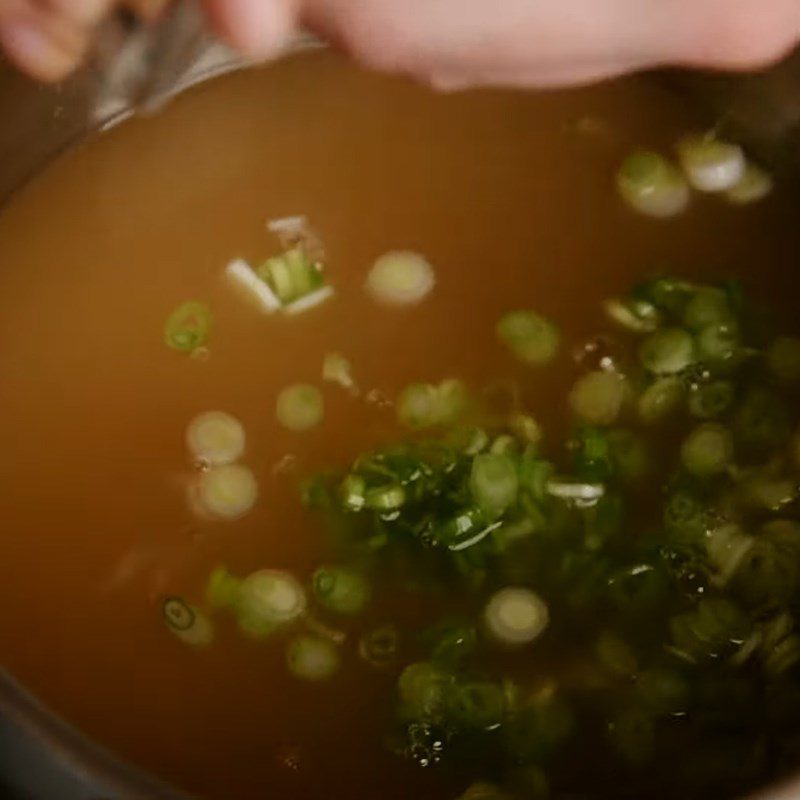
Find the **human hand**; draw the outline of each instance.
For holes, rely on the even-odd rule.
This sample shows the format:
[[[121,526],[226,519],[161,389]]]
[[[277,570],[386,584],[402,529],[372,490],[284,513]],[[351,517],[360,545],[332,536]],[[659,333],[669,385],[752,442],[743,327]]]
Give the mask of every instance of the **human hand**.
[[[800,4],[794,0],[503,0],[502,5],[495,0],[204,0],[211,22],[222,36],[249,57],[259,60],[276,54],[297,28],[304,26],[333,42],[367,65],[385,71],[408,74],[446,90],[476,85],[543,86],[583,83],[631,71],[669,65],[738,69],[757,68],[785,54],[800,39]],[[0,0],[0,40],[10,59],[36,79],[57,80],[65,76],[82,59],[96,24],[117,4],[116,0]],[[142,13],[155,13],[164,0],[127,0]]]

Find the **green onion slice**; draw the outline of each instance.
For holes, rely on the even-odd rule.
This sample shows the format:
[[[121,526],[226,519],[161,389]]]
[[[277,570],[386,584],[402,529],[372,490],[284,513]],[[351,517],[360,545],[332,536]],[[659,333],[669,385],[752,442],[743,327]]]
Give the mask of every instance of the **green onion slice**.
[[[166,322],[164,332],[165,341],[168,346],[174,349],[190,353],[206,345],[208,341],[213,321],[210,310],[207,305],[194,301],[187,301],[179,306],[171,313]]]

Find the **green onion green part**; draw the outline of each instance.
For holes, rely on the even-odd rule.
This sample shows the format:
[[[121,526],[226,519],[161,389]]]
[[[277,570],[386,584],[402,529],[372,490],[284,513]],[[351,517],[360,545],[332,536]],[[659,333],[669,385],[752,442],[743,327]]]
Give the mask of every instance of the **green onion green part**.
[[[560,336],[557,329],[551,321],[532,311],[526,310],[510,311],[502,316],[496,325],[496,332],[499,340],[520,360],[531,365],[539,365],[549,362],[557,355],[560,345]]]
[[[316,682],[330,679],[340,668],[340,656],[337,647],[328,639],[310,635],[301,635],[292,640],[287,647],[286,657],[289,670],[294,676],[309,681]]]
[[[207,305],[194,301],[189,301],[180,305],[171,313],[166,322],[164,332],[165,343],[173,349],[191,353],[204,346],[208,343],[213,321],[210,310]]]
[[[340,567],[326,566],[318,569],[314,574],[312,582],[314,595],[317,600],[328,609],[339,614],[352,615],[361,613],[370,601],[371,591],[369,583],[361,573]]]
[[[516,465],[508,455],[490,453],[476,455],[472,464],[470,485],[474,499],[483,509],[493,515],[500,514],[515,502],[519,487],[519,482]]]
[[[641,363],[650,372],[656,375],[671,375],[679,373],[686,369],[694,360],[694,345],[691,335],[683,329],[672,327],[666,327],[651,334],[642,342],[639,352]]]
[[[574,414],[583,421],[593,425],[610,425],[618,418],[625,398],[626,389],[624,381],[621,376],[613,372],[603,371],[594,371],[586,374],[577,381],[572,388],[569,395],[569,405]]]
[[[737,184],[728,189],[725,193],[725,197],[731,204],[743,206],[761,201],[771,193],[774,187],[774,182],[771,176],[760,167],[752,163],[748,163],[745,170],[744,174]]]
[[[662,155],[649,151],[638,151],[627,157],[618,171],[616,178],[617,187],[621,197],[632,209],[643,215],[663,219],[674,217],[684,212],[689,205],[690,197],[688,185],[678,169]]]
[[[220,566],[213,570],[209,577],[206,589],[206,599],[213,608],[224,609],[234,609],[238,603],[242,581],[231,573],[224,567]]]
[[[681,461],[686,470],[693,475],[702,478],[720,474],[731,464],[733,456],[733,438],[729,429],[717,423],[705,423],[694,429],[684,441],[681,448]]]

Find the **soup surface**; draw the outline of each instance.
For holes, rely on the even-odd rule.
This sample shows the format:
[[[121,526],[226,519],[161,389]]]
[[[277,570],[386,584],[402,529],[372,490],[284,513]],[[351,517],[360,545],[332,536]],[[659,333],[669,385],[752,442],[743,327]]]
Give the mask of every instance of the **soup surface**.
[[[1,639],[3,664],[64,717],[123,756],[194,794],[210,798],[455,798],[482,774],[464,774],[444,763],[426,768],[392,753],[393,691],[401,667],[420,656],[411,644],[405,660],[380,671],[364,661],[353,644],[365,629],[389,622],[408,635],[451,614],[474,612],[474,602],[461,591],[415,590],[379,584],[364,615],[334,624],[347,634],[340,671],[328,681],[301,681],[287,671],[283,638],[247,639],[229,617],[219,616],[213,646],[193,649],[170,634],[160,615],[165,595],[202,606],[208,575],[221,564],[239,576],[264,568],[290,571],[304,582],[335,554],[322,517],[300,503],[300,481],[323,470],[345,471],[361,453],[406,437],[389,402],[410,382],[457,377],[473,389],[514,383],[555,448],[568,432],[571,417],[564,400],[580,369],[569,354],[608,326],[600,302],[657,270],[706,281],[735,275],[755,298],[768,301],[788,332],[796,325],[794,267],[800,241],[793,198],[780,186],[765,202],[744,209],[698,194],[687,214],[666,222],[634,215],[615,195],[612,178],[621,160],[638,145],[666,150],[697,122],[657,86],[639,80],[564,94],[479,93],[442,97],[410,84],[359,73],[328,53],[313,53],[264,70],[225,77],[179,98],[159,118],[129,122],[60,158],[14,197],[0,215],[0,436],[4,453],[0,484]],[[236,256],[257,263],[281,250],[265,221],[304,213],[325,243],[327,277],[336,297],[297,317],[261,315],[223,280],[224,266]],[[252,512],[234,521],[198,519],[186,502],[186,488],[195,475],[183,438],[188,421],[207,409],[222,409],[242,421],[248,435],[244,462],[256,475],[260,495]],[[674,793],[676,787],[656,778],[682,757],[664,743],[660,768],[639,765],[623,773],[589,735],[572,744],[568,762],[552,767],[553,797],[640,797]],[[423,252],[436,270],[436,288],[421,304],[400,308],[379,305],[363,288],[375,257],[392,248]],[[513,359],[494,337],[497,318],[514,307],[533,308],[562,329],[562,358],[535,370]],[[208,302],[214,318],[205,360],[164,347],[164,319],[186,299]],[[274,406],[280,389],[297,382],[319,384],[326,404],[323,424],[300,434],[277,425]],[[564,658],[571,631],[551,619],[551,644],[524,657],[516,669],[534,681],[570,682]],[[321,380],[323,356],[335,350],[347,355],[360,396]],[[766,757],[756,770],[713,789],[727,795],[770,777],[783,767]],[[605,627],[586,610],[584,620],[594,632]],[[767,735],[752,746],[770,750]]]

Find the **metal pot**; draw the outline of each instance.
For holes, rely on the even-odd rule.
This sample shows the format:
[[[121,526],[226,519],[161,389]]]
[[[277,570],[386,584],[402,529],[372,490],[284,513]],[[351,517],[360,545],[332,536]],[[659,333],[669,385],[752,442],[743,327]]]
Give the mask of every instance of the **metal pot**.
[[[9,675],[0,668],[0,795],[34,800],[188,800],[187,796],[119,759],[51,713]],[[0,204],[58,153],[86,137],[91,131],[114,125],[134,112],[123,100],[97,107],[97,74],[90,69],[55,89],[35,86],[0,63],[0,106],[3,123],[0,127]],[[748,77],[730,77],[688,74],[655,77],[667,81],[690,102],[700,102],[727,134],[743,141],[766,162],[787,174],[800,170],[800,53],[768,72]],[[242,66],[231,52],[207,39],[197,44],[190,63],[168,85],[161,88],[162,98]],[[771,787],[759,794],[759,800],[789,800],[800,797],[800,775],[779,786]]]

